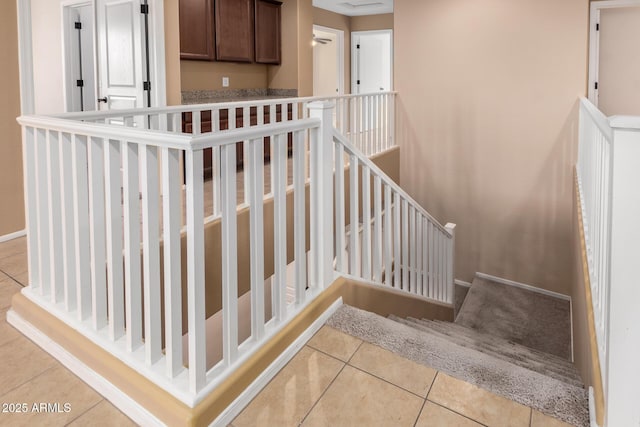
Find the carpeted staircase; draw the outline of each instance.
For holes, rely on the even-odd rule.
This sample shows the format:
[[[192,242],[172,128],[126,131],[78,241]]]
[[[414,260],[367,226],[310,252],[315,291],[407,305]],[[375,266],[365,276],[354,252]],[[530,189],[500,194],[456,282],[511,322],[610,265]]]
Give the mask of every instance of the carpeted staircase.
[[[574,365],[570,362],[571,352],[570,311],[568,301],[487,280],[476,278],[468,292],[454,323],[435,320],[392,317],[386,318],[345,305],[328,321],[328,325],[394,352],[404,357],[443,371],[453,376],[577,426],[589,426],[587,392]]]

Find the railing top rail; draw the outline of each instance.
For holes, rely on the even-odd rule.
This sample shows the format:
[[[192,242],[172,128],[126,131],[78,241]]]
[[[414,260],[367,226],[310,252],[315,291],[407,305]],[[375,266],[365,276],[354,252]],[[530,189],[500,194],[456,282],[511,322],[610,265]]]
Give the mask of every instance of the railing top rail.
[[[430,214],[395,182],[370,159],[365,156],[360,156],[359,161],[366,166],[375,174],[383,178],[385,184],[390,186],[393,191],[397,192],[400,196],[408,201],[420,213],[427,218],[443,232],[447,237],[452,238],[452,234]],[[334,128],[334,139],[341,143],[349,154],[358,154],[360,152],[349,142],[347,138]]]
[[[151,145],[166,148],[183,149],[191,149],[191,144],[192,136],[188,134],[181,134],[162,131],[108,124],[98,123],[90,123],[45,116],[20,116],[17,120],[20,125],[25,126],[93,137],[116,140],[120,140],[137,143],[143,145]]]
[[[581,97],[580,99],[581,105],[584,109],[591,117],[594,122],[609,141],[613,141],[613,131],[608,118],[592,103],[587,98]]]
[[[311,118],[293,121],[281,122],[250,127],[228,130],[224,130],[219,132],[196,135],[191,138],[191,149],[201,149],[237,143],[239,141],[243,141],[261,138],[269,135],[284,134],[297,131],[316,128],[320,126],[321,119]]]
[[[168,132],[95,123],[88,123],[43,116],[22,116],[17,119],[22,126],[26,126],[66,133],[78,134],[93,137],[124,141],[167,148],[190,150],[195,150],[231,144],[241,141],[262,138],[268,135],[281,134],[320,127],[320,119],[311,118],[292,121],[275,123],[198,135],[186,134],[177,134]]]
[[[321,100],[332,100],[348,98],[355,98],[374,95],[380,95],[395,94],[398,92],[390,91],[372,92],[374,93],[340,95],[323,97],[319,96],[311,97],[294,97],[267,99],[260,99],[248,101],[219,102],[204,104],[192,104],[173,106],[128,109],[101,111],[97,112],[93,111],[68,113],[56,114],[49,117],[61,118],[71,120],[94,120],[106,118],[160,114],[165,113],[177,113],[197,111],[204,111],[214,109],[218,110],[222,109],[252,107],[256,107],[274,104],[291,103],[295,102],[299,103],[310,102]]]
[[[616,115],[608,118],[609,125],[613,128],[617,129],[640,130],[640,116]]]

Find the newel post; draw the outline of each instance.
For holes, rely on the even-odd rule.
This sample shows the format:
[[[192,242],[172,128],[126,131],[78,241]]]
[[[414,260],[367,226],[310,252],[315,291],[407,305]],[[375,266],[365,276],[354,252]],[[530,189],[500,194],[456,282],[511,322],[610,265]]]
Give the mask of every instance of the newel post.
[[[448,303],[453,303],[454,299],[455,266],[455,232],[456,224],[452,223],[446,223],[445,228],[452,236],[449,242],[447,249],[447,293],[446,298]]]
[[[637,306],[640,299],[640,286],[638,286],[638,261],[640,257],[640,195],[637,190],[640,180],[640,118],[634,117],[615,116],[609,119],[614,132],[610,168],[611,177],[610,192],[610,271],[608,343],[607,360],[600,362],[606,364],[607,379],[604,385],[606,400],[606,426],[629,425],[640,425],[640,408],[637,397],[637,385],[640,380],[640,311]]]
[[[321,123],[318,129],[313,131],[310,146],[310,175],[311,179],[310,192],[310,224],[311,254],[312,258],[311,267],[311,287],[317,286],[324,288],[331,284],[334,278],[333,259],[334,232],[333,225],[333,126],[332,122],[334,105],[330,102],[313,102],[308,105],[310,117],[320,119]]]

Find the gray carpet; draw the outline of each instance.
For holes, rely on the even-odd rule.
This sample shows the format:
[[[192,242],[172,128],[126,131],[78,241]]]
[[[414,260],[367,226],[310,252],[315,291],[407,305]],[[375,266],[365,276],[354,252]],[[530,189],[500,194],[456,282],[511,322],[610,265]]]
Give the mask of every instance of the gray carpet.
[[[431,367],[527,406],[576,426],[589,426],[588,399],[586,390],[473,349],[458,345],[442,337],[419,330],[383,317],[348,306],[342,306],[326,323],[332,327],[398,354],[406,358]]]
[[[459,313],[456,318],[455,323],[535,349],[571,360],[571,326],[569,301],[511,286],[505,285],[482,279],[475,278]]]
[[[470,288],[466,286],[455,284],[454,287],[454,320],[460,311],[464,301],[467,295]]]

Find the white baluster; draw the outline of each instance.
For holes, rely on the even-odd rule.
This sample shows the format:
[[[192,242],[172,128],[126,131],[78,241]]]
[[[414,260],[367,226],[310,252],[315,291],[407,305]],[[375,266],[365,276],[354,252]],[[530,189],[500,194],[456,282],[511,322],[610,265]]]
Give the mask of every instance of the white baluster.
[[[401,232],[401,200],[400,195],[396,192],[394,192],[394,258],[394,281],[393,286],[399,289],[402,288],[401,280],[402,264],[402,258],[401,243],[402,239]]]
[[[335,249],[336,257],[336,270],[342,272],[347,272],[345,256],[345,247],[346,243],[345,228],[345,191],[344,168],[344,147],[341,143],[337,143],[335,149],[335,195],[336,217],[336,245]]]
[[[374,282],[382,283],[382,267],[383,263],[382,258],[382,212],[381,189],[381,180],[380,176],[376,175],[374,177],[374,213],[373,236],[373,252],[372,256],[373,278]]]
[[[139,164],[138,145],[133,143],[122,142],[123,164],[123,191],[124,215],[123,219],[124,227],[125,293],[125,313],[127,350],[134,351],[142,344],[141,281],[141,273],[140,256],[141,252],[140,241],[140,219]]]
[[[409,280],[409,263],[410,265],[409,256],[409,208],[408,201],[403,198],[402,201],[402,235],[401,239],[402,243],[402,290],[409,290],[410,285]]]
[[[141,156],[141,179],[143,248],[143,292],[144,306],[145,358],[147,364],[154,364],[161,356],[161,348],[160,277],[159,248],[159,197],[158,184],[159,180],[158,171],[158,148],[151,146],[145,146]]]
[[[264,271],[264,221],[263,210],[264,188],[264,150],[263,137],[249,141],[249,160],[245,178],[249,183],[250,225],[250,246],[251,300],[251,325],[252,337],[256,340],[260,340],[264,335],[265,314],[264,291],[265,276]]]
[[[420,212],[416,209],[415,216],[415,264],[416,278],[414,292],[422,295],[422,279],[423,275],[422,254],[423,241],[422,236],[422,216]]]
[[[104,166],[103,151],[104,139],[92,137],[89,140],[89,191],[90,213],[91,263],[92,300],[93,328],[98,330],[107,325],[107,304],[106,271],[105,214],[104,179]]]
[[[68,312],[75,310],[77,306],[77,299],[76,290],[77,286],[76,271],[76,257],[74,237],[74,221],[75,213],[73,203],[73,165],[72,138],[70,133],[62,133],[60,139],[60,165],[62,210],[62,226],[64,277],[64,293],[65,307]],[[27,201],[30,197],[29,192],[27,192]],[[29,206],[30,202],[26,205]]]
[[[393,231],[392,227],[393,207],[391,188],[388,184],[384,184],[384,230],[383,255],[385,266],[385,285],[392,286],[393,282],[393,270],[392,272],[393,264]]]
[[[221,223],[222,229],[222,305],[223,327],[223,355],[224,361],[227,366],[235,362],[238,352],[238,313],[237,306],[238,302],[237,287],[238,282],[237,261],[237,222],[236,155],[236,149],[235,144],[229,144],[221,147],[222,163],[222,198],[223,202]]]
[[[50,240],[49,225],[49,199],[47,190],[48,182],[47,155],[47,137],[45,129],[36,129],[36,152],[35,150],[36,165],[35,169],[37,182],[37,207],[36,211],[38,216],[37,223],[39,240],[38,251],[38,258],[40,277],[39,289],[42,296],[50,296],[51,290]]]
[[[372,254],[371,247],[371,186],[370,184],[371,180],[369,167],[363,164],[362,171],[362,201],[363,223],[362,250],[362,277],[367,280],[371,280],[371,258]]]
[[[181,263],[181,206],[182,200],[180,180],[181,171],[180,164],[181,151],[173,149],[162,148],[162,194],[163,218],[164,281],[164,304],[166,372],[169,377],[173,378],[183,370],[182,349],[182,286]]]
[[[24,155],[23,162],[24,175],[25,197],[26,224],[27,234],[28,261],[29,277],[29,285],[32,290],[38,290],[40,287],[40,274],[38,258],[40,243],[38,225],[38,191],[37,168],[36,157],[38,150],[36,139],[36,132],[34,128],[30,127],[23,127],[22,131],[23,139],[23,151]]]
[[[307,280],[306,232],[306,209],[305,162],[305,131],[298,131],[294,133],[293,148],[293,174],[294,196],[294,244],[295,276],[296,304],[302,304],[305,299]],[[343,208],[342,229],[343,241],[344,243],[344,210]]]
[[[274,318],[278,321],[283,321],[286,317],[286,296],[287,240],[287,220],[286,197],[287,172],[286,168],[287,150],[287,137],[285,133],[271,138],[273,146],[272,170],[273,186],[272,190],[273,194],[274,212],[274,272],[272,296]]]
[[[359,196],[358,177],[359,168],[358,165],[358,157],[353,153],[350,158],[349,174],[350,214],[350,228],[349,261],[350,267],[349,271],[351,275],[356,276],[360,274],[359,268],[359,246],[360,242],[359,235],[359,204],[358,200]]]
[[[196,393],[205,385],[206,379],[205,289],[204,264],[204,215],[203,162],[203,150],[193,151],[188,149],[185,154],[186,171],[187,261],[187,301],[189,372],[189,389],[191,393]],[[235,202],[232,207],[235,213]]]
[[[122,257],[123,249],[122,235],[123,225],[122,221],[121,166],[120,141],[110,140],[106,142],[104,160],[106,204],[105,209],[106,215],[107,259],[108,289],[108,304],[109,334],[111,339],[115,340],[123,336],[125,331],[123,267]]]
[[[446,297],[446,302],[453,303],[454,298],[454,294],[453,292],[454,288],[455,272],[455,232],[456,224],[450,223],[445,224],[445,229],[453,236],[449,239],[447,239],[447,252],[446,256],[447,260]]]
[[[60,192],[61,188],[60,175],[60,136],[58,132],[48,131],[47,157],[48,161],[47,169],[49,172],[48,186],[47,190],[50,203],[49,222],[48,226],[51,251],[49,260],[51,269],[50,273],[51,281],[51,301],[55,303],[63,302],[65,294],[63,256],[62,215],[62,210]]]

